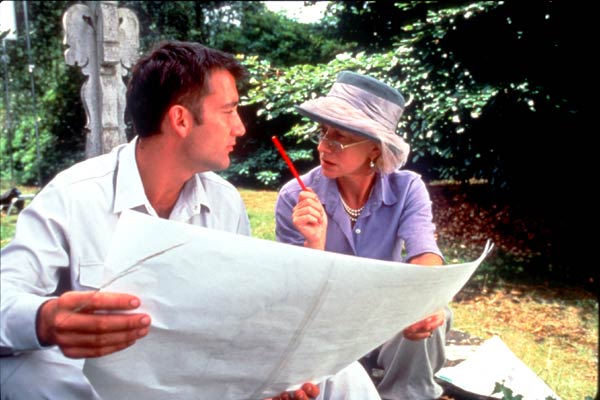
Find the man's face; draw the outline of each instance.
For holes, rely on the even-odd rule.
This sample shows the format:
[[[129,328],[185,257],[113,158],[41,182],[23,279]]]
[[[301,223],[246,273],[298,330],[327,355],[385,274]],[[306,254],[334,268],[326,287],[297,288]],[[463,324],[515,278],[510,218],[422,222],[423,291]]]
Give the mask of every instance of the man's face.
[[[230,164],[229,152],[233,151],[237,138],[245,135],[245,129],[237,110],[239,99],[235,78],[227,70],[216,70],[211,73],[208,84],[209,92],[202,100],[202,124],[193,126],[191,134],[187,138],[183,149],[185,161],[196,172],[225,170]]]

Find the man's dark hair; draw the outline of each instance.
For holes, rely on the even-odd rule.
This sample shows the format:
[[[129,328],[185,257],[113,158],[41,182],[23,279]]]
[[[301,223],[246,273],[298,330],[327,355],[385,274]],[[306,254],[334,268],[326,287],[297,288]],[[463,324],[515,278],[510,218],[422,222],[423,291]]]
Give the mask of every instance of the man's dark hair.
[[[142,137],[147,137],[160,132],[160,124],[169,107],[175,104],[181,104],[190,110],[194,116],[195,122],[201,124],[201,100],[208,92],[208,81],[211,73],[215,70],[226,70],[232,74],[236,81],[247,77],[247,71],[232,55],[192,42],[164,41],[157,44],[150,53],[139,60],[132,69],[132,76],[128,84],[126,99],[126,111],[131,117],[133,123],[134,133]]]

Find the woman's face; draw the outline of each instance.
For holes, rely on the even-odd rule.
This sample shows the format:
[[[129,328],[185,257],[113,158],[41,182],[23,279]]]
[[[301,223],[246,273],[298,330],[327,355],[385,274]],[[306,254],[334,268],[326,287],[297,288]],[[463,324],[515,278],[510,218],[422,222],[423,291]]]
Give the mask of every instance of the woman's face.
[[[379,154],[379,150],[374,142],[357,135],[327,125],[321,124],[320,140],[317,149],[320,156],[320,162],[323,174],[327,177],[332,179],[359,174],[361,175],[373,173],[373,169],[369,166],[371,160],[375,160]]]

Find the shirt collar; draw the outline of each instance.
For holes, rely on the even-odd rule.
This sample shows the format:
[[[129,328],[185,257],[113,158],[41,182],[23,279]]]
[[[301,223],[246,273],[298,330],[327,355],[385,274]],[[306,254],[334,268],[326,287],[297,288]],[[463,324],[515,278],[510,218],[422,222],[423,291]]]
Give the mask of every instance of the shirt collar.
[[[398,202],[398,198],[390,184],[391,180],[389,179],[389,175],[380,174],[378,181],[375,186],[374,191],[376,189],[381,193],[379,198],[386,206],[392,205]]]
[[[116,149],[118,156],[115,184],[115,195],[113,212],[118,213],[124,210],[144,207],[149,214],[156,216],[156,213],[146,196],[140,174],[135,157],[135,149],[138,140],[136,136],[131,142]],[[202,174],[196,174],[191,179],[186,182],[174,207],[172,214],[177,219],[185,219],[200,212],[201,205],[210,210],[210,205],[209,200],[199,175]]]
[[[201,174],[195,174],[192,178],[187,181],[181,191],[178,199],[171,213],[170,219],[186,222],[193,216],[201,213],[203,207],[210,211],[211,207],[209,199],[201,179]]]
[[[195,196],[195,203],[205,207],[209,210],[211,209],[211,205],[201,177],[205,173],[201,173],[194,175],[193,179],[188,182],[191,186],[193,181],[193,184]]]
[[[132,209],[141,206],[150,206],[149,202],[146,196],[137,164],[135,158],[135,150],[137,142],[137,136],[131,142],[116,149],[118,153],[116,177],[115,180],[115,195],[113,212],[118,213],[128,209]],[[149,211],[154,212],[153,207],[147,207]]]

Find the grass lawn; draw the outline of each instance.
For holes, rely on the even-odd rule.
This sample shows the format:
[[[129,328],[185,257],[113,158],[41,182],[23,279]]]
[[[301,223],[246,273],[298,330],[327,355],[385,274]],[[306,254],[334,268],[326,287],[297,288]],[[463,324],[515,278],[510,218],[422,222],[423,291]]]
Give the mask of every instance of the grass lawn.
[[[275,233],[274,210],[275,202],[278,192],[266,190],[253,190],[241,189],[240,192],[245,203],[251,223],[252,235],[259,238],[271,240],[275,240]]]
[[[4,247],[12,238],[14,234],[15,229],[15,225],[18,215],[16,210],[13,210],[10,216],[8,216],[3,212],[0,213],[0,247]],[[19,186],[19,190],[20,190],[22,194],[34,194],[38,191],[38,187],[29,187]],[[4,193],[11,186],[7,186],[8,182],[3,182],[0,186],[0,193]],[[25,205],[29,205],[29,200],[25,201]]]
[[[596,296],[582,289],[565,287],[529,286],[505,283],[494,288],[487,288],[483,285],[467,285],[456,297],[451,305],[455,315],[455,328],[486,340],[497,334],[519,358],[543,379],[564,400],[583,400],[588,396],[594,398],[597,390],[598,376],[598,302]],[[263,239],[274,240],[274,205],[277,193],[274,191],[241,189],[241,193],[248,210],[254,236]],[[2,214],[0,218],[0,244],[4,247],[13,236],[16,217]],[[23,193],[34,193],[36,188],[24,188]],[[461,220],[460,215],[455,213],[452,219]]]

